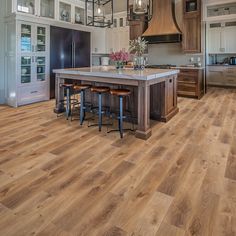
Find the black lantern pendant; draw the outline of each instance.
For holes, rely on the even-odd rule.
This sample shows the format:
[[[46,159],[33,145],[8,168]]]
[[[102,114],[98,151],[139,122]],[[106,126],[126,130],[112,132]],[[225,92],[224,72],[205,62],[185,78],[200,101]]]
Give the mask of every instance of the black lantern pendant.
[[[86,5],[85,3],[86,11],[86,24],[87,26],[102,27],[102,28],[109,27],[113,24],[113,0],[86,0]]]
[[[150,21],[152,17],[153,11],[153,0],[127,0],[127,19],[130,21],[141,20],[146,21]]]

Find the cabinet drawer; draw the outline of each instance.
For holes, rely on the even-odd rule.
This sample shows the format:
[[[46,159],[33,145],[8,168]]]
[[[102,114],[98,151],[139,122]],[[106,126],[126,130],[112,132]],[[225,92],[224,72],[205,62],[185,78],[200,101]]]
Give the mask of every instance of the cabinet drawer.
[[[196,84],[197,82],[197,78],[191,75],[179,74],[178,78],[178,82],[188,83],[192,84]]]
[[[197,77],[198,75],[198,70],[188,69],[180,69],[180,75],[189,76]]]
[[[196,89],[197,89],[195,85],[193,84],[187,84],[183,83],[179,82],[181,83],[178,82],[178,92],[181,91],[191,92],[196,93]]]
[[[225,77],[225,83],[231,85],[236,85],[236,76],[229,76]]]
[[[20,87],[18,91],[18,105],[22,105],[29,104],[35,102],[47,100],[49,99],[48,96],[48,92],[47,85],[42,85],[38,86],[36,85],[34,86],[30,86]]]

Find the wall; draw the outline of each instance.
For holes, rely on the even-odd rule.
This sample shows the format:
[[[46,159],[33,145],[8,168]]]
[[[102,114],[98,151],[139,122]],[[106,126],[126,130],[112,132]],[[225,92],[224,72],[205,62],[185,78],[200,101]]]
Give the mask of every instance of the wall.
[[[204,65],[204,55],[202,54],[184,54],[182,50],[182,46],[181,43],[171,43],[165,44],[167,43],[163,44],[159,44],[149,45],[148,48],[148,63],[150,64],[154,64],[158,65],[162,64],[183,65],[190,63],[190,59],[193,58],[195,63],[196,61],[197,63],[197,58],[200,57],[201,61]],[[179,28],[182,29],[183,25],[182,17],[183,15],[183,8],[182,1],[180,0],[176,0],[176,5],[175,10],[176,14],[176,18]]]
[[[1,0],[0,2],[1,6],[0,11],[0,104],[3,104],[5,100],[5,91],[4,74],[4,49],[5,33],[5,29],[3,17],[5,13],[4,12],[5,8],[3,4],[4,4],[5,1]]]

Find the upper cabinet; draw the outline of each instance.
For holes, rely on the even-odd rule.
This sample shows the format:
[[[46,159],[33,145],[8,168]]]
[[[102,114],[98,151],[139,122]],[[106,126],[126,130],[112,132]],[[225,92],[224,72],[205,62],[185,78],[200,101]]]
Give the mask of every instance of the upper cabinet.
[[[41,0],[40,3],[40,16],[50,18],[54,18],[55,16],[55,0]]]
[[[232,21],[234,22],[216,23],[211,23],[208,25],[207,36],[207,43],[208,53],[212,54],[229,53],[236,53],[236,45],[235,41],[236,35],[236,21]]]
[[[37,0],[5,0],[6,4],[6,14],[9,15],[16,12],[22,14],[30,15],[47,19],[52,19],[61,21],[66,22],[78,24],[85,25],[85,1],[79,0]]]
[[[183,51],[186,53],[200,53],[201,51],[201,1],[199,0],[184,0],[183,3],[183,8],[184,6],[183,13]]]
[[[204,1],[204,20],[207,21],[215,21],[228,20],[235,19],[236,17],[236,2],[233,0],[225,0],[223,1],[214,1],[210,2],[208,1]]]

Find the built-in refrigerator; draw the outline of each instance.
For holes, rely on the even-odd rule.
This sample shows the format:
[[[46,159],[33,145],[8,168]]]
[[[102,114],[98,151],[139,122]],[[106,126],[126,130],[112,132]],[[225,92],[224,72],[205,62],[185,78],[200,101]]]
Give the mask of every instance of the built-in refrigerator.
[[[91,42],[90,37],[91,37],[89,32],[79,31],[58,27],[52,26],[50,29],[50,98],[55,98],[55,74],[53,73],[53,69],[73,68],[84,67],[89,67],[91,58]]]

